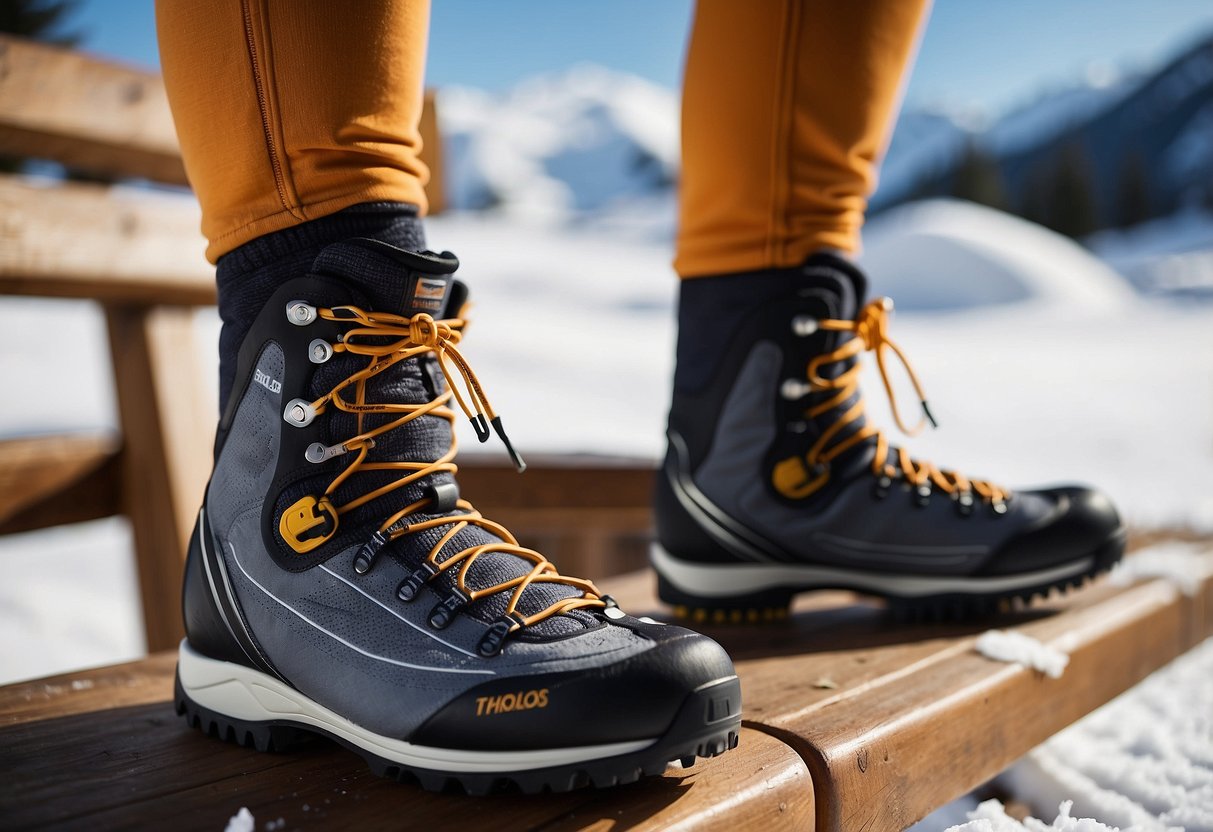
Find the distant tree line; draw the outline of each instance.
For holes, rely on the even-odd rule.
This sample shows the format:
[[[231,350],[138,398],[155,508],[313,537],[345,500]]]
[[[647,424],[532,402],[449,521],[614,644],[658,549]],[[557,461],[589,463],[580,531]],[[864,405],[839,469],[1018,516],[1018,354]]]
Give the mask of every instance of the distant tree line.
[[[1106,228],[1126,228],[1176,211],[1181,204],[1178,196],[1153,193],[1147,162],[1141,151],[1130,149],[1120,156],[1112,182],[1100,182],[1088,148],[1082,141],[1072,138],[1055,146],[1048,154],[1033,160],[1029,168],[1019,172],[1016,183],[1008,183],[1004,164],[971,138],[952,169],[922,179],[907,199],[945,196],[966,200],[1012,213],[1076,239]],[[1213,183],[1193,183],[1184,201],[1197,200],[1213,211]]]

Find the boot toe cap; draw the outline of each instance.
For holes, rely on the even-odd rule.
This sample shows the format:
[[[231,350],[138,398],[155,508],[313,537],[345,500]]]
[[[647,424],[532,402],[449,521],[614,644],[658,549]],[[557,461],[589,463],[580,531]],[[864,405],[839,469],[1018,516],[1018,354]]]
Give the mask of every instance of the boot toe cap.
[[[627,625],[655,643],[650,648],[621,661],[573,672],[522,675],[495,679],[464,692],[428,719],[408,740],[417,744],[437,747],[494,750],[515,750],[594,745],[655,738],[664,735],[696,690],[736,676],[728,654],[715,641],[686,629],[627,619]],[[715,705],[733,716],[740,715],[740,695],[732,695],[729,702]]]
[[[1007,574],[1048,569],[1087,559],[1091,560],[1091,571],[1102,571],[1110,567],[1123,553],[1125,531],[1119,514],[1108,496],[1095,489],[1079,486],[1065,486],[1031,492],[1050,501],[1054,508],[1042,520],[1029,526],[1006,540],[995,552],[984,571],[988,574]]]

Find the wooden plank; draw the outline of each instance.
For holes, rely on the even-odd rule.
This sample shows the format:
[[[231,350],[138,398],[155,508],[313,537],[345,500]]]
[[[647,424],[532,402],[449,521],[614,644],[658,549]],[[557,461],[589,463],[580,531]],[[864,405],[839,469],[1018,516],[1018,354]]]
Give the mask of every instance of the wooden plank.
[[[67,166],[110,177],[146,179],[172,185],[188,185],[162,78],[152,71],[116,63],[66,49],[0,34],[0,154],[53,160]],[[420,125],[423,144],[419,157],[431,171],[427,192],[431,215],[445,210],[444,165],[434,91],[428,90],[425,97]]]
[[[187,184],[162,80],[157,73],[120,65],[66,49],[0,35],[0,150],[2,154],[48,159],[100,174],[140,178],[177,185]]]
[[[125,512],[130,519],[135,545],[148,649],[159,650],[175,646],[182,636],[180,590],[186,546],[210,468],[215,406],[202,395],[194,343],[192,310],[178,306],[149,310],[138,307],[110,306],[106,310],[120,421],[125,443],[123,494]]]
[[[523,544],[542,552],[555,562],[563,573],[597,580],[644,567],[653,528],[651,501],[655,467],[651,461],[590,455],[538,455],[528,460],[528,470],[521,476],[499,459],[473,456],[460,461],[459,477],[462,493],[488,517],[506,525]]]
[[[166,703],[172,698],[172,682],[176,664],[176,651],[165,651],[134,662],[71,672],[0,687],[0,728],[22,723],[104,711],[109,709],[154,703]]]
[[[0,534],[10,533],[109,516],[120,511],[114,486],[119,471],[118,440],[110,434],[81,434],[34,436],[0,440]]]
[[[446,210],[445,163],[437,115],[437,105],[435,90],[426,90],[419,127],[422,142],[419,158],[428,168],[430,175],[425,187],[428,206],[428,215],[432,216],[440,214]]]
[[[528,509],[557,507],[565,509],[649,508],[656,465],[650,460],[582,454],[528,456],[526,472],[519,474],[499,457],[473,455],[460,456],[458,475],[463,495],[474,502],[497,509],[508,508]]]
[[[182,196],[140,193],[125,189],[74,183],[56,185],[40,184],[13,176],[0,179],[0,294],[85,298],[146,304],[206,305],[215,303],[214,271],[204,260],[198,208],[192,200]]]
[[[879,605],[859,603],[848,592],[802,595],[787,623],[762,627],[720,626],[709,621],[696,625],[724,645],[737,661],[743,684],[746,724],[779,738],[800,752],[813,774],[819,830],[901,829],[994,776],[1045,739],[1123,691],[1213,633],[1213,554],[1204,559],[1201,592],[1188,598],[1165,580],[1151,580],[1123,590],[1102,582],[1084,590],[993,619],[966,625],[900,626],[890,623]],[[974,651],[975,637],[989,628],[1015,629],[1067,651],[1072,659],[1061,680],[1049,679],[1034,671],[985,659]],[[638,614],[657,609],[654,578],[646,573],[601,582],[626,610]]]
[[[504,830],[731,830],[753,828],[812,830],[815,815],[808,768],[788,747],[763,733],[743,728],[739,748],[722,757],[616,789],[537,796],[503,795],[485,799],[431,793],[374,777],[357,756],[326,742],[285,754],[261,754],[201,735],[173,713],[169,700],[175,654],[162,653],[143,661],[0,688],[0,738],[8,787],[0,792],[0,815],[13,827],[53,825],[57,828],[133,828],[218,829],[243,806],[251,808],[259,828],[282,817],[285,828],[385,828],[398,825],[403,812],[417,829],[482,822],[485,810],[493,813],[493,828]]]

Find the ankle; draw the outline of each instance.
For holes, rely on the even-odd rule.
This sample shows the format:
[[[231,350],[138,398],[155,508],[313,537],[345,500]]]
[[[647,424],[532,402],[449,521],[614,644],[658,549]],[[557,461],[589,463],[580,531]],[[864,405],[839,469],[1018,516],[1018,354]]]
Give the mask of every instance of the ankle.
[[[330,215],[254,239],[221,257],[217,265],[218,306],[223,325],[220,337],[220,412],[224,408],[232,386],[239,347],[249,327],[263,305],[282,282],[308,272],[321,250],[330,244],[354,237],[366,237],[381,240],[413,252],[425,249],[424,229],[416,205],[396,202],[361,203]]]

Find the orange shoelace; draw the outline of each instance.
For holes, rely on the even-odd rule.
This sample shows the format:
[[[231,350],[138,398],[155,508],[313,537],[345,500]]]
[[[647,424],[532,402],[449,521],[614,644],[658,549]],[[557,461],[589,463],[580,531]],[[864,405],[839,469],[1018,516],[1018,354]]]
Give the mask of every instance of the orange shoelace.
[[[353,452],[357,456],[327,487],[323,495],[305,508],[329,515],[332,527],[321,537],[299,541],[297,535],[286,535],[286,513],[283,520],[284,538],[298,551],[309,551],[336,533],[337,518],[393,491],[439,472],[456,473],[455,411],[446,406],[453,397],[474,426],[481,441],[488,440],[490,424],[503,441],[520,472],[526,467],[511,445],[476,375],[457,348],[465,322],[460,318],[436,320],[424,313],[411,317],[365,311],[351,305],[317,310],[319,318],[352,325],[339,342],[330,346],[334,352],[368,357],[368,364],[336,385],[329,393],[310,404],[313,416],[323,414],[329,406],[358,416],[358,434],[332,447],[315,446],[318,460]],[[389,541],[424,530],[450,525],[411,579],[413,594],[434,575],[458,569],[454,584],[461,596],[447,608],[450,614],[465,604],[497,593],[512,592],[503,617],[510,625],[499,636],[577,608],[601,608],[611,605],[589,580],[561,575],[543,554],[521,546],[507,529],[477,512],[469,501],[457,499],[452,508],[460,512],[407,523],[408,518],[436,502],[436,497],[428,496],[404,506],[384,520],[370,542],[359,553],[355,569],[368,570],[379,550]],[[448,381],[447,389],[432,400],[419,404],[366,402],[366,382],[402,361],[433,352]],[[436,461],[366,461],[376,438],[429,414],[451,422],[451,446]],[[513,555],[534,564],[527,574],[473,591],[465,581],[475,559],[492,551]],[[515,611],[526,588],[537,583],[562,583],[580,592],[579,596],[563,599],[526,617]],[[331,500],[339,487],[358,472],[399,471],[403,476],[337,507]],[[479,526],[502,540],[463,549],[440,560],[445,546],[469,524]],[[372,429],[363,430],[363,417],[369,414],[392,415],[398,417]],[[463,381],[463,392],[455,382],[456,376]]]
[[[854,320],[824,319],[810,322],[808,331],[815,329],[852,333],[856,335],[833,351],[814,357],[807,366],[808,390],[815,393],[836,391],[834,395],[807,410],[805,416],[813,419],[841,406],[859,391],[860,365],[858,361],[835,378],[821,376],[822,368],[854,358],[864,351],[873,351],[896,424],[905,435],[917,435],[928,422],[935,424],[920,382],[904,353],[888,336],[889,313],[893,305],[887,297],[866,304]],[[861,395],[821,435],[804,456],[786,459],[776,465],[774,475],[776,488],[787,497],[799,498],[806,497],[821,488],[829,479],[829,463],[853,447],[871,438],[876,440],[871,468],[874,476],[887,479],[904,476],[907,483],[928,495],[931,485],[962,500],[970,500],[973,492],[994,506],[996,511],[1005,511],[1005,500],[1011,495],[1008,490],[984,480],[968,478],[958,472],[940,469],[930,462],[915,460],[901,447],[891,462],[890,447],[884,432],[866,423],[844,439],[833,441],[864,415],[864,405]],[[912,429],[903,421],[889,376],[885,354],[890,350],[902,364],[919,398],[924,415]]]

